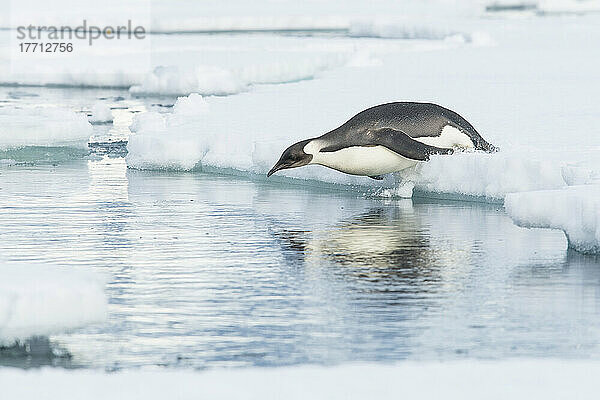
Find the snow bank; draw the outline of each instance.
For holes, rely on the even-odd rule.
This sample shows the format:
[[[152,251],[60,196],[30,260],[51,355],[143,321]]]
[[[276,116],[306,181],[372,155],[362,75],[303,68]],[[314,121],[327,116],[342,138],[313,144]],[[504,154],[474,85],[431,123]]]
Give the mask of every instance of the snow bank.
[[[349,58],[349,54],[335,53],[328,56],[316,57],[309,57],[299,61],[282,62],[248,65],[238,69],[224,68],[216,66],[206,65],[186,68],[177,66],[162,66],[155,68],[153,72],[146,75],[141,84],[130,87],[130,93],[137,95],[186,95],[192,93],[198,93],[204,95],[229,95],[239,93],[248,89],[252,84],[283,83],[315,78],[322,71],[341,65]]]
[[[130,167],[140,169],[161,169],[190,170],[196,168],[207,170],[228,170],[261,175],[265,174],[289,144],[307,137],[306,128],[284,121],[286,115],[271,115],[272,121],[265,121],[264,116],[270,114],[268,108],[258,111],[241,107],[244,111],[243,115],[230,112],[240,106],[227,105],[227,100],[206,99],[197,94],[177,99],[173,114],[145,113],[136,116],[132,129],[135,133],[129,138],[127,162]],[[558,189],[575,184],[588,183],[600,170],[600,164],[569,165],[567,159],[582,157],[583,151],[537,151],[528,147],[519,149],[513,147],[493,154],[473,152],[433,157],[428,163],[420,163],[416,168],[403,171],[397,175],[401,180],[414,182],[414,189],[420,192],[459,196],[474,196],[501,202],[508,193],[548,189]],[[375,194],[385,197],[406,197],[410,190],[396,190],[399,186],[394,177],[389,177],[383,182],[378,182],[362,177],[355,177],[317,166],[282,171],[275,178],[282,176],[341,184],[374,187],[387,186],[387,190],[380,190]],[[310,128],[311,132],[325,133],[326,129]],[[248,98],[236,100],[242,104],[247,104]],[[285,126],[285,132],[280,132],[281,126]]]
[[[34,336],[45,336],[61,333],[105,320],[107,315],[107,301],[104,291],[105,280],[93,272],[51,266],[13,264],[0,265],[0,332],[0,345],[10,345]]]
[[[93,130],[85,115],[67,109],[51,107],[17,108],[7,108],[0,108],[0,150],[30,146],[53,146],[86,147]]]
[[[356,365],[331,367],[309,366],[263,369],[220,369],[201,372],[185,370],[136,370],[110,374],[100,371],[88,370],[42,369],[32,370],[6,369],[0,370],[0,379],[3,383],[3,392],[8,398],[41,400],[48,399],[109,399],[113,400],[138,398],[163,400],[167,398],[186,399],[289,399],[375,399],[405,397],[416,399],[527,399],[595,399],[597,395],[597,376],[600,372],[600,363],[596,361],[513,360],[509,361],[462,361],[443,363],[419,363],[409,362],[392,365]]]
[[[467,153],[436,157],[401,176],[413,180],[417,193],[448,198],[475,196],[501,203],[507,193],[557,189],[590,182],[594,175],[600,175],[600,136],[591,131],[598,108],[595,102],[582,102],[581,98],[592,98],[598,89],[592,78],[597,70],[582,62],[576,75],[566,60],[586,57],[597,48],[587,46],[586,38],[600,34],[594,18],[560,18],[565,27],[558,29],[554,20],[538,17],[530,21],[489,19],[473,27],[486,29],[497,42],[495,47],[463,46],[446,41],[413,41],[331,39],[325,43],[311,37],[311,52],[330,45],[342,54],[340,43],[369,43],[371,46],[358,46],[355,54],[365,56],[352,58],[342,66],[328,70],[316,79],[280,85],[264,85],[234,96],[201,98],[195,94],[178,100],[177,104],[187,103],[190,110],[183,112],[177,106],[172,114],[145,113],[137,117],[129,144],[128,167],[142,169],[215,170],[228,173],[253,174],[262,178],[287,146],[299,140],[318,136],[337,127],[365,108],[390,101],[430,101],[455,110],[472,122],[485,138],[502,150],[495,154]],[[370,191],[374,188],[397,189],[397,184],[391,176],[382,182],[363,177],[352,177],[317,165],[279,172],[269,179],[282,181],[284,177],[361,186],[357,189]],[[409,191],[379,190],[381,196],[405,196]],[[508,63],[509,59],[525,59],[524,63]],[[540,96],[541,90],[552,90],[552,95]],[[532,29],[539,33],[523,40]],[[533,56],[532,49],[541,50]]]
[[[458,153],[448,157],[435,156],[427,163],[420,164],[415,171],[408,171],[405,175],[414,181],[417,189],[425,192],[444,193],[481,197],[492,199],[503,199],[507,193],[536,190],[561,188],[567,185],[562,174],[562,164],[546,154],[535,154],[533,150],[521,151],[514,149],[511,149],[491,154],[474,152],[470,153]]]
[[[292,121],[279,125],[280,119],[293,116],[286,114],[273,115],[273,111],[267,106],[256,103],[252,105],[253,109],[244,109],[243,113],[235,112],[238,108],[230,104],[229,98],[204,98],[196,93],[186,97],[180,97],[176,102],[172,113],[147,112],[137,115],[131,127],[133,133],[129,139],[128,146],[127,165],[132,168],[140,169],[175,170],[189,170],[196,169],[245,175],[250,174],[258,175],[266,179],[266,173],[278,159],[282,150],[295,140],[300,140],[306,131]],[[282,176],[343,184],[354,184],[371,180],[366,178],[347,175],[319,166],[311,166],[307,168],[283,171],[271,180],[282,179]],[[235,101],[240,101],[245,104],[251,97],[238,97]],[[271,115],[271,120],[265,120],[265,115]],[[261,109],[260,114],[253,111]]]
[[[93,105],[92,111],[92,115],[89,117],[89,121],[93,123],[99,123],[112,122],[113,118],[111,110],[109,106],[105,102],[99,101]]]
[[[508,213],[517,225],[525,227],[550,228],[560,229],[564,231],[567,237],[570,247],[578,251],[586,253],[600,253],[600,185],[584,185],[582,186],[574,186],[559,190],[538,191],[510,194],[506,196],[505,207]]]

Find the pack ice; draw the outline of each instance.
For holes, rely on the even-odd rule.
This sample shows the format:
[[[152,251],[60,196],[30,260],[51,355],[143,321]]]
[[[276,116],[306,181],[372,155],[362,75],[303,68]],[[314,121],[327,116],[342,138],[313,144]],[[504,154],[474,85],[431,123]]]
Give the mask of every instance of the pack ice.
[[[76,269],[42,265],[24,264],[0,264],[0,332],[0,345],[8,346],[35,336],[45,336],[62,333],[94,323],[104,322],[107,315],[107,301],[104,291],[105,279],[96,273]]]

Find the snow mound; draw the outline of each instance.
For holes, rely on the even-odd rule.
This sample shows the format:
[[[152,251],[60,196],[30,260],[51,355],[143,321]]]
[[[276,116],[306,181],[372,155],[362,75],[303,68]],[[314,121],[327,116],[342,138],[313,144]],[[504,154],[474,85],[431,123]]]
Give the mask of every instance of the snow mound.
[[[111,110],[109,106],[105,102],[99,101],[94,104],[92,110],[92,114],[89,118],[89,121],[93,123],[101,123],[112,122],[113,118]]]
[[[217,369],[206,371],[151,369],[106,373],[102,371],[79,369],[73,370],[48,368],[27,370],[15,369],[3,369],[0,373],[3,383],[3,393],[7,398],[44,400],[49,399],[155,399],[176,398],[180,400],[191,399],[313,399],[373,399],[405,397],[417,399],[531,399],[595,399],[597,395],[597,376],[600,372],[599,361],[527,360],[487,361],[467,360],[443,363],[428,362],[424,363],[407,362],[390,365],[347,365],[330,367],[316,366],[302,366],[279,368]]]
[[[561,164],[545,155],[536,156],[532,151],[507,150],[496,153],[482,153],[478,152],[458,153],[451,156],[434,156],[429,162],[420,164],[415,171],[408,171],[403,174],[416,183],[416,189],[421,191],[439,193],[447,193],[496,199],[503,199],[507,193],[546,189],[555,189],[567,186],[562,174]]]
[[[11,345],[18,341],[22,341],[33,336],[45,336],[62,333],[94,323],[103,322],[107,315],[107,301],[104,291],[105,280],[96,273],[52,266],[12,264],[0,265],[0,329],[0,345]]]
[[[42,146],[49,147],[53,146],[86,147],[93,130],[85,115],[67,109],[47,107],[36,107],[34,108],[0,108],[0,150],[4,150],[29,146]]]
[[[584,253],[600,253],[600,185],[583,185],[581,186],[574,186],[559,190],[536,191],[510,194],[506,196],[505,203],[506,210],[516,224],[525,227],[549,228],[560,229],[565,232],[570,247]]]
[[[222,95],[226,95],[238,93],[243,90],[245,86],[231,71],[221,68],[213,66],[200,66],[196,68],[189,69],[185,69],[175,66],[165,67],[161,66],[154,69],[154,71],[146,76],[140,85],[135,85],[130,88],[130,93],[137,95],[148,95],[152,94],[167,95],[185,95],[189,93],[196,92],[204,94]]]

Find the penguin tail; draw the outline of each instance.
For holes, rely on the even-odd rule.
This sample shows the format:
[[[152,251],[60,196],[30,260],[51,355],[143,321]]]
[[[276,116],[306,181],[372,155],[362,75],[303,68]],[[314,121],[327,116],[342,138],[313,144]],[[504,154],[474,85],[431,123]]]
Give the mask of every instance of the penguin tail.
[[[492,144],[485,141],[486,140],[481,139],[477,145],[476,148],[478,150],[482,150],[488,153],[492,153],[499,152],[500,148]]]

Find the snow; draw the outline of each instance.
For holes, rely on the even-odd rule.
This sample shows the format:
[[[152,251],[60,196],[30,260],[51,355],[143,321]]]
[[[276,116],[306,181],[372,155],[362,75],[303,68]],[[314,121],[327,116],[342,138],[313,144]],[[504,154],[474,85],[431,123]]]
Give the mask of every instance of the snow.
[[[326,37],[313,40],[305,37],[279,37],[268,34],[254,35],[245,40],[245,45],[241,46],[237,38],[230,36],[192,35],[158,35],[147,38],[144,45],[124,47],[115,46],[103,48],[100,43],[88,48],[81,45],[66,63],[64,55],[44,54],[32,54],[30,59],[18,54],[10,53],[18,46],[12,46],[9,31],[0,31],[0,50],[11,57],[0,64],[0,84],[73,87],[101,87],[130,89],[133,95],[185,95],[196,92],[206,95],[227,95],[249,90],[251,85],[281,83],[314,78],[323,72],[343,65],[365,46],[356,46],[352,39],[341,40],[331,45],[327,45]]]
[[[130,89],[130,93],[137,95],[186,95],[192,93],[199,93],[205,95],[229,95],[248,90],[252,84],[283,83],[315,78],[318,73],[342,64],[350,56],[340,53],[326,56],[320,56],[308,57],[298,62],[284,61],[250,65],[234,70],[217,66],[203,65],[192,67],[165,66],[156,67],[152,73],[147,74],[139,85],[133,85]]]
[[[3,0],[3,4],[9,11],[0,15],[0,28],[29,24],[33,21],[41,25],[79,25],[84,17],[97,26],[110,25],[129,18],[135,21],[142,21],[148,32],[220,32],[270,30],[350,30],[356,22],[361,23],[367,20],[389,19],[393,15],[397,20],[409,21],[408,27],[430,28],[462,16],[477,17],[485,13],[485,6],[492,4],[517,5],[522,4],[534,4],[538,15],[550,15],[560,13],[584,13],[595,12],[600,9],[600,0],[479,0],[463,1],[431,0],[427,1],[409,0],[402,1],[384,0],[370,3],[367,9],[363,1],[356,0],[344,1],[344,8],[334,1],[309,0],[302,2],[290,0],[258,0],[250,3],[242,0],[230,0],[226,2],[215,0],[204,0],[200,7],[192,0],[181,0],[178,7],[173,7],[170,0],[134,0],[126,2],[115,0],[107,0],[103,2],[84,2],[73,0],[56,0],[50,5],[40,0]]]
[[[600,11],[600,1],[596,0],[539,0],[538,8],[543,14],[562,13],[573,13],[580,14]]]
[[[301,122],[286,114],[294,122],[290,123],[274,115],[267,121],[268,108],[259,110],[261,103],[257,102],[254,108],[249,102],[254,96],[238,99],[244,106],[232,106],[233,101],[204,98],[197,94],[177,99],[173,114],[145,113],[137,116],[132,128],[135,132],[129,139],[127,163],[131,168],[190,170],[195,168],[236,171],[260,175],[264,175],[277,160],[281,152],[289,144],[304,138],[304,132],[326,131],[326,128],[305,128],[316,123],[325,127],[327,122],[315,120]],[[584,181],[600,169],[598,163],[588,163],[588,167],[567,164],[568,157],[580,160],[584,152],[575,153],[514,149],[491,154],[478,152],[458,153],[452,156],[436,156],[426,163],[420,163],[416,168],[403,171],[399,175],[403,180],[413,182],[412,186],[397,187],[397,182],[393,182],[394,187],[379,191],[378,195],[386,197],[407,197],[413,186],[418,192],[472,196],[486,198],[490,200],[501,201],[507,193],[547,189],[559,189],[579,181]],[[349,185],[361,185],[366,187],[381,186],[381,183],[362,177],[354,177],[316,166],[311,166],[299,169],[282,171],[277,175]],[[232,108],[246,110],[241,120],[229,115]],[[281,139],[278,126],[286,126],[288,139]]]
[[[110,107],[106,103],[102,101],[97,101],[93,106],[92,111],[92,115],[89,117],[89,121],[93,123],[99,123],[112,122],[113,118],[112,113]]]
[[[493,40],[484,32],[473,30],[465,30],[465,26],[473,25],[469,21],[461,20],[454,20],[452,25],[448,25],[448,20],[433,19],[428,21],[421,17],[417,22],[412,18],[406,19],[402,18],[388,19],[381,18],[352,21],[348,28],[348,34],[352,37],[361,37],[401,39],[442,40],[447,40],[465,43],[472,43],[478,45],[489,45]]]
[[[29,146],[65,146],[86,148],[88,140],[92,133],[92,127],[84,114],[60,107],[32,107],[28,108],[4,107],[0,109],[0,150],[4,150]]]
[[[70,370],[45,368],[36,370],[0,369],[3,394],[10,398],[43,400],[48,399],[122,399],[143,398],[148,400],[172,398],[180,400],[205,398],[217,400],[240,399],[354,399],[409,397],[413,399],[528,399],[595,399],[597,395],[597,376],[600,372],[600,363],[595,361],[523,360],[502,361],[459,361],[443,363],[422,363],[408,362],[385,365],[351,365],[330,367],[306,366],[265,369],[261,368],[241,369],[215,369],[201,372],[184,370],[149,369],[109,373],[93,370]]]
[[[507,193],[526,191],[530,190],[563,188],[566,184],[562,174],[561,164],[551,159],[545,154],[536,154],[532,150],[524,151],[514,150],[490,154],[477,152],[455,154],[451,158],[436,156],[430,162],[420,165],[415,172],[406,175],[416,183],[416,189],[426,192],[454,194],[486,198],[490,200],[502,200]]]
[[[324,71],[343,65],[370,45],[354,37],[418,39],[474,44],[489,43],[490,38],[473,30],[472,7],[452,5],[440,0],[434,0],[427,6],[418,1],[397,2],[389,0],[380,1],[365,8],[363,1],[351,0],[340,7],[332,1],[311,1],[299,4],[290,0],[254,2],[250,5],[240,0],[230,2],[204,1],[201,6],[188,1],[177,7],[165,0],[121,2],[115,0],[99,3],[87,3],[71,0],[58,0],[50,7],[38,0],[10,1],[9,18],[0,19],[0,27],[35,24],[58,26],[62,25],[79,26],[85,18],[89,25],[102,26],[113,25],[130,17],[135,23],[144,26],[147,32],[170,33],[149,35],[139,41],[97,40],[92,47],[75,40],[75,51],[69,54],[21,54],[14,31],[0,30],[0,80],[0,84],[23,85],[54,85],[80,87],[110,87],[129,88],[134,95],[185,95],[195,92],[206,95],[221,95],[238,93],[255,84],[280,83],[314,78]],[[315,33],[316,37],[255,34],[245,38],[243,47],[234,35],[198,35],[199,32],[275,31],[291,31],[300,30]],[[319,36],[321,29],[335,37]]]
[[[18,341],[22,341],[34,336],[46,336],[66,332],[95,323],[103,322],[107,316],[107,301],[104,291],[105,279],[96,273],[75,269],[41,265],[19,264],[4,264],[0,265],[0,329],[0,345],[11,345]]]
[[[510,194],[506,196],[505,207],[508,213],[517,225],[525,227],[548,228],[560,229],[565,232],[570,247],[584,253],[600,253],[600,184],[590,184],[570,187],[558,190],[536,191]]]
[[[414,183],[415,193],[453,198],[460,196],[476,196],[488,201],[501,202],[508,193],[556,189],[589,181],[590,177],[600,174],[600,136],[595,133],[595,117],[599,109],[593,99],[598,86],[594,64],[582,61],[600,57],[589,38],[600,35],[596,17],[566,18],[538,18],[527,22],[490,20],[471,28],[483,30],[495,43],[490,46],[468,46],[452,41],[398,41],[371,39],[352,60],[310,80],[283,85],[263,86],[235,96],[201,98],[201,112],[184,115],[176,111],[171,115],[153,113],[139,116],[139,128],[131,138],[127,162],[130,167],[142,169],[192,169],[263,176],[275,162],[286,147],[299,140],[318,136],[340,125],[361,110],[384,102],[404,100],[434,102],[459,112],[476,127],[483,137],[501,149],[499,153],[487,154],[475,152],[433,157],[431,161],[399,175]],[[397,190],[397,182],[393,178],[378,182],[362,177],[348,176],[316,165],[280,172],[269,179],[280,180],[284,177],[364,187],[368,192],[377,187],[380,196],[405,196],[411,191]],[[572,63],[565,60],[582,60],[574,74]],[[520,63],[506,63],[510,59],[520,59]],[[526,36],[533,29],[539,34]]]
[[[260,102],[251,103],[253,96],[225,98],[205,98],[198,94],[178,98],[172,114],[164,114],[157,112],[149,112],[137,115],[131,128],[134,133],[129,137],[127,162],[129,167],[140,169],[161,169],[188,170],[201,168],[206,171],[226,171],[243,174],[257,174],[263,177],[279,157],[280,153],[288,144],[287,136],[300,140],[300,136],[305,130],[301,127],[307,123],[313,123],[317,120],[304,120],[302,125],[296,125],[291,121],[284,124],[282,118],[290,114],[276,116]],[[348,176],[317,166],[312,168],[285,171],[282,175],[338,183],[360,182],[361,178]],[[290,129],[285,132],[279,132],[278,122]],[[232,106],[231,101],[241,102],[244,106]],[[232,110],[246,110],[241,114],[232,114]],[[294,122],[300,122],[301,117],[297,115]]]

